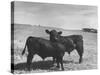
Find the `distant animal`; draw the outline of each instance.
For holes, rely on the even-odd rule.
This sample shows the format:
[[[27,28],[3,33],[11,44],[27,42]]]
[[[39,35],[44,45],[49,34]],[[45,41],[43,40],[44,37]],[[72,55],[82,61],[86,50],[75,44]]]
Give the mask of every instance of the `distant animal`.
[[[54,41],[58,42],[57,41],[63,44],[66,48],[66,53],[67,51],[69,55],[71,51],[72,52],[75,48],[76,49],[80,57],[79,59],[79,63],[83,62],[82,61],[83,51],[84,50],[83,47],[83,36],[81,35],[75,35],[65,36],[61,36],[62,32],[61,31],[57,32],[56,30],[50,30],[52,31],[46,30],[45,31],[46,33],[50,35],[50,39],[52,42],[56,42]],[[53,61],[56,61],[54,59],[56,58],[54,58]]]
[[[30,70],[30,66],[32,62],[32,59],[35,54],[39,55],[42,59],[45,59],[47,57],[52,57],[56,59],[57,61],[57,67],[60,68],[59,64],[61,64],[61,69],[64,70],[63,63],[63,58],[65,51],[65,46],[60,43],[56,42],[54,42],[41,38],[37,37],[33,37],[31,36],[27,38],[26,43],[24,49],[22,53],[22,56],[25,52],[27,46],[28,51],[27,62],[27,69]]]

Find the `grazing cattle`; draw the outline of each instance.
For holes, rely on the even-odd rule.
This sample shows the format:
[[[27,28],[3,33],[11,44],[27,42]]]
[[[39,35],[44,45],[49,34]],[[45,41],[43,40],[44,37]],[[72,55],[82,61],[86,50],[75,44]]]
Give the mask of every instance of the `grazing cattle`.
[[[62,31],[58,32],[55,30],[50,30],[52,31],[46,30],[45,29],[46,33],[48,33],[50,36],[50,40],[53,42],[57,41],[61,43],[65,46],[66,46],[66,53],[67,51],[69,55],[71,51],[72,52],[75,48],[76,49],[80,57],[79,59],[79,63],[83,62],[82,61],[83,51],[83,39],[82,35],[75,35],[65,36],[61,36],[62,32],[60,32]]]
[[[59,64],[61,64],[61,69],[64,70],[63,63],[63,58],[65,51],[66,47],[65,49],[65,45],[64,47],[61,43],[55,42],[50,41],[42,38],[36,37],[30,37],[32,36],[28,37],[28,40],[27,38],[26,43],[24,49],[22,53],[22,56],[25,52],[27,46],[28,51],[27,62],[27,67],[29,71],[30,69],[30,65],[32,61],[32,59],[35,54],[39,55],[42,59],[45,59],[47,57],[51,57],[56,58],[57,62],[57,67],[59,68],[60,67]]]

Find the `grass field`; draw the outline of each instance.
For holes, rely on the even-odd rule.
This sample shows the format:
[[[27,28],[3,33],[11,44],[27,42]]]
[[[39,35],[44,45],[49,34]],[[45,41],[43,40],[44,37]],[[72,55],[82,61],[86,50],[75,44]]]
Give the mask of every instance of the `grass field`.
[[[25,71],[25,67],[27,58],[26,59],[27,55],[27,50],[23,56],[21,54],[23,50],[26,40],[29,36],[40,37],[47,39],[49,39],[49,36],[45,33],[45,29],[50,29],[48,30],[55,29],[59,31],[61,30],[63,33],[62,35],[66,36],[69,35],[75,34],[79,34],[83,35],[84,41],[84,47],[83,62],[80,64],[78,64],[78,61],[79,57],[75,49],[74,51],[73,51],[70,56],[66,52],[64,56],[64,65],[65,71],[80,70],[84,70],[97,69],[97,54],[98,56],[97,47],[97,35],[96,33],[92,33],[84,32],[80,30],[65,30],[58,28],[45,27],[39,26],[23,25],[19,24],[15,24],[14,27],[14,43],[12,41],[12,45],[14,44],[14,49],[13,47],[14,53],[14,57],[12,56],[13,59],[11,60],[14,60],[14,69],[15,67],[14,73],[26,73],[41,72],[45,72],[60,71],[60,69],[55,68],[56,63],[55,65],[54,63],[54,67],[52,63],[52,58],[50,57],[46,58],[44,62],[38,55],[35,55],[32,61],[32,65],[31,66],[32,70],[30,71]]]

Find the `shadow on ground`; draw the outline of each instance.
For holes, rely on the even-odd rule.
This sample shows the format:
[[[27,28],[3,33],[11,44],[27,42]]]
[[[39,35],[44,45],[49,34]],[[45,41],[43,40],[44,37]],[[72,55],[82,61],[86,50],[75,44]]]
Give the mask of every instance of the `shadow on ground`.
[[[58,70],[56,68],[54,69],[51,68],[55,66],[54,65],[52,61],[48,60],[49,61],[42,61],[34,62],[32,63],[30,68],[34,70],[38,69],[45,70]],[[15,65],[14,66],[14,70],[25,70],[26,68],[26,62],[24,63],[19,63]],[[72,61],[63,61],[63,63],[67,64],[71,63],[75,63]],[[56,66],[56,63],[55,64]]]
[[[34,70],[37,69],[41,69],[45,70],[46,68],[46,70],[51,68],[49,67],[53,67],[53,65],[52,61],[40,61],[36,62],[33,62],[30,67],[30,68]],[[25,63],[21,63],[14,65],[14,70],[25,70],[26,66],[26,61]]]

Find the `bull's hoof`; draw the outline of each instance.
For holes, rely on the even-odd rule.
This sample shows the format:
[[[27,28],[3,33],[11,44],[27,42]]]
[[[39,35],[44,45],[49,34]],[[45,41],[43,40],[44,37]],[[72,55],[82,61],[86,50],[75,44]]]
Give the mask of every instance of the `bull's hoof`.
[[[56,68],[60,68],[60,66],[56,66]]]
[[[64,71],[64,68],[62,68],[62,71]]]
[[[31,71],[32,69],[28,67],[29,68],[25,68],[25,71]]]
[[[25,67],[25,71],[30,71],[30,69],[26,68]]]
[[[83,63],[81,62],[83,61],[79,61],[79,64]]]

